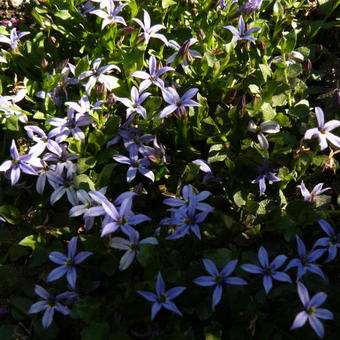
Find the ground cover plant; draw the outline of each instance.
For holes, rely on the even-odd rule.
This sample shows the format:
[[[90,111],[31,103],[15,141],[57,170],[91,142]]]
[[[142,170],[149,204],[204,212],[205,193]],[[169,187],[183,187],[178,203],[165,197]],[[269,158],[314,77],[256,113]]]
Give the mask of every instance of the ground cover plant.
[[[338,339],[340,310],[338,249],[340,245],[338,156],[340,145],[340,93],[338,88],[339,60],[335,13],[339,2],[330,0],[311,1],[135,0],[118,1],[112,0],[46,0],[27,3],[18,17],[5,18],[0,27],[0,110],[2,142],[0,160],[0,339],[208,339]]]

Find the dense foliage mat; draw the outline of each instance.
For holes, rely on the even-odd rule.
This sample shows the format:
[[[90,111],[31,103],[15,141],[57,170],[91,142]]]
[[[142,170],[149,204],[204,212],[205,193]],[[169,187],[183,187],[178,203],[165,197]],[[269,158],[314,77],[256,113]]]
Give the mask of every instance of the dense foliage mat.
[[[339,266],[338,251],[340,247],[338,154],[340,147],[339,126],[339,47],[335,14],[340,1],[250,0],[132,0],[128,1],[104,0],[45,0],[30,2],[19,9],[20,17],[7,17],[0,27],[0,117],[1,121],[0,262],[0,339],[207,339],[310,339],[320,337],[338,339],[340,323]]]

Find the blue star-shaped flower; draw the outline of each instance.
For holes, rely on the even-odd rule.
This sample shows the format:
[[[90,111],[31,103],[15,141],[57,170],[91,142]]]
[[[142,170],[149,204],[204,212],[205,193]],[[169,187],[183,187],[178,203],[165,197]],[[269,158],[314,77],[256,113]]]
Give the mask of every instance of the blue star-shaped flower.
[[[182,287],[178,286],[165,291],[165,284],[160,272],[159,271],[157,278],[155,290],[156,290],[156,294],[151,292],[141,291],[136,291],[147,300],[153,303],[151,313],[151,320],[153,320],[156,315],[160,310],[163,307],[181,316],[182,314],[177,307],[171,300],[181,294],[187,287]]]

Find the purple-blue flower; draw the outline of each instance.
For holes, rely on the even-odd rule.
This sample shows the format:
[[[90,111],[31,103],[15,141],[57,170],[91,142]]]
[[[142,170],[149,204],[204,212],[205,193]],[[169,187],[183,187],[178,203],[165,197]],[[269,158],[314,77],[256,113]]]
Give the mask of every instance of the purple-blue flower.
[[[99,16],[97,17],[103,18],[102,25],[101,29],[104,29],[108,24],[117,23],[124,24],[122,25],[126,26],[126,23],[123,17],[117,15],[125,6],[127,4],[118,5],[116,8],[112,0],[108,1],[106,6],[107,12],[101,9],[93,10],[88,13],[93,14]]]
[[[79,139],[83,142],[85,142],[85,133],[79,128],[85,126],[90,125],[93,121],[91,117],[88,113],[77,113],[74,109],[70,107],[67,111],[67,117],[63,118],[56,117],[49,120],[50,125],[55,126],[55,128],[51,130],[48,134],[48,138],[55,138],[56,142],[60,143],[67,139],[70,134],[75,138]],[[87,97],[83,96],[81,101],[85,101]]]
[[[21,33],[17,34],[17,29],[15,28],[13,28],[10,33],[10,37],[9,38],[6,36],[1,34],[0,37],[0,43],[9,44],[13,51],[18,51],[18,43],[21,38],[31,33],[26,31],[24,32],[19,32]]]
[[[88,78],[87,84],[84,84],[87,94],[90,94],[92,89],[96,84],[98,82],[104,86],[104,88],[110,91],[114,88],[118,86],[118,79],[115,77],[108,74],[115,70],[120,72],[120,68],[113,64],[111,64],[104,66],[99,67],[104,58],[96,58],[92,63],[92,70],[88,70],[81,73],[78,78],[80,80],[85,80],[83,79]]]
[[[265,193],[266,189],[266,180],[274,182],[281,181],[281,179],[274,175],[273,171],[277,171],[276,170],[270,169],[269,166],[269,162],[268,158],[264,158],[264,162],[263,165],[257,167],[257,170],[260,175],[255,179],[251,181],[252,184],[259,183],[260,195],[261,196]]]
[[[155,290],[156,294],[151,292],[143,291],[137,291],[137,293],[144,297],[147,300],[153,303],[151,311],[151,320],[153,320],[156,315],[162,307],[175,313],[182,316],[182,314],[177,307],[171,300],[172,300],[183,292],[187,288],[182,286],[175,287],[165,291],[165,283],[159,271],[157,278]]]
[[[130,165],[130,166],[127,172],[127,182],[131,182],[136,176],[138,172],[152,181],[156,180],[154,174],[148,167],[150,164],[149,160],[145,157],[140,159],[138,157],[138,153],[134,150],[129,154],[130,158],[127,157],[122,155],[118,155],[113,157],[114,160],[120,163],[126,164]]]
[[[76,270],[76,266],[82,262],[88,257],[93,254],[92,252],[82,251],[76,254],[77,243],[78,237],[74,237],[69,241],[68,247],[67,256],[59,252],[55,251],[50,253],[49,258],[52,262],[60,265],[49,273],[47,277],[47,282],[55,281],[65,275],[68,282],[71,288],[75,290],[77,275]]]
[[[164,88],[164,81],[159,77],[161,76],[167,72],[176,70],[174,68],[166,66],[167,67],[160,67],[157,71],[157,61],[156,59],[152,54],[149,59],[149,73],[148,73],[144,71],[136,71],[130,76],[142,79],[144,79],[143,80],[140,85],[139,90],[141,92],[145,91],[146,89],[152,85],[152,84],[157,86],[162,89]]]
[[[143,31],[141,38],[146,41],[145,42],[147,45],[150,39],[151,38],[155,38],[161,40],[165,45],[169,45],[166,37],[162,34],[156,33],[159,31],[166,28],[164,25],[156,24],[158,25],[151,26],[151,19],[149,13],[144,9],[143,8],[144,16],[144,22],[137,18],[133,18],[132,20],[136,22],[142,29]]]
[[[29,153],[25,155],[20,156],[13,138],[10,149],[10,154],[13,160],[8,160],[1,164],[0,168],[0,172],[4,171],[5,172],[10,172],[10,178],[12,186],[16,184],[19,180],[21,172],[32,175],[39,175],[37,170],[43,167],[41,160],[37,158],[35,153]]]
[[[328,250],[328,257],[325,262],[329,262],[335,259],[337,255],[338,251],[338,248],[340,248],[340,233],[336,233],[330,224],[326,221],[322,219],[319,219],[318,222],[323,231],[329,236],[327,237],[323,237],[317,240],[314,245],[313,248],[319,247],[323,247],[323,248]]]
[[[54,296],[47,292],[44,288],[39,285],[35,285],[35,293],[44,300],[35,303],[31,306],[28,312],[30,314],[38,313],[44,311],[42,320],[42,324],[44,328],[48,328],[53,320],[54,312],[57,311],[63,315],[67,315],[71,312],[69,308],[61,303],[62,300],[68,301],[66,300],[74,299],[78,294],[70,292],[65,292],[58,295]]]
[[[256,40],[257,39],[249,35],[256,31],[262,28],[258,27],[254,27],[248,30],[246,30],[246,25],[242,16],[240,16],[239,19],[239,29],[237,29],[233,26],[229,25],[225,26],[224,28],[228,29],[233,34],[235,41],[242,40],[250,40],[251,42],[255,44]]]
[[[192,99],[196,94],[199,90],[196,88],[192,88],[188,90],[184,93],[182,97],[180,97],[175,89],[171,87],[166,87],[168,88],[163,89],[162,94],[165,101],[168,105],[162,110],[160,114],[159,119],[163,118],[175,111],[177,117],[179,118],[184,116],[186,112],[186,107],[202,106],[200,104]]]
[[[96,202],[102,205],[101,206],[90,208],[87,213],[88,216],[94,216],[105,215],[102,225],[102,230],[101,237],[114,232],[119,229],[128,236],[130,232],[133,233],[134,229],[131,225],[136,225],[146,221],[150,220],[150,218],[143,214],[134,214],[131,209],[132,207],[132,198],[134,195],[134,193],[123,194],[118,197],[113,204],[101,193],[97,191],[92,191],[88,193],[92,199]],[[119,205],[119,207],[115,207]]]
[[[329,132],[339,127],[340,125],[340,120],[331,120],[325,123],[324,118],[324,114],[323,110],[319,107],[315,107],[315,113],[319,127],[315,128],[309,129],[305,132],[304,139],[318,138],[319,142],[320,150],[325,150],[328,146],[327,140],[331,143],[338,148],[340,148],[340,137],[337,136]]]
[[[77,191],[77,195],[78,199],[84,204],[76,205],[70,209],[69,214],[70,217],[76,217],[82,215],[83,215],[84,225],[84,226],[86,230],[90,230],[92,227],[94,223],[95,217],[93,216],[89,216],[88,213],[89,209],[98,205],[96,201],[94,201],[86,191],[82,189],[81,189]],[[107,187],[104,187],[97,191],[105,195]]]
[[[248,15],[249,15],[259,9],[261,5],[262,1],[263,0],[248,0],[247,2],[243,3],[244,4],[240,7],[240,11],[245,14]]]
[[[182,198],[168,198],[163,201],[163,203],[173,208],[177,208],[177,211],[181,210],[183,211],[188,209],[190,202],[193,202],[195,209],[202,211],[210,212],[214,210],[214,208],[208,204],[201,202],[210,196],[212,194],[208,191],[203,191],[196,194],[195,193],[191,185],[185,185],[182,190]]]
[[[80,156],[69,152],[68,153],[66,144],[60,144],[57,146],[58,145],[52,144],[56,147],[50,152],[48,152],[43,156],[43,160],[47,162],[54,162],[58,163],[56,164],[58,168],[59,173],[60,173],[65,169],[66,169],[67,175],[70,176],[74,173],[75,173],[77,168],[76,164],[72,162],[74,160],[79,158]]]
[[[318,336],[323,339],[324,335],[324,327],[319,319],[328,320],[333,320],[334,318],[333,313],[327,309],[317,308],[324,303],[328,295],[323,292],[316,293],[311,299],[307,289],[301,282],[297,282],[298,295],[303,305],[304,310],[298,313],[295,318],[293,323],[290,329],[292,330],[301,327],[308,321],[310,325]]]
[[[73,175],[67,171],[65,175],[59,166],[56,170],[55,173],[51,171],[47,172],[47,177],[54,190],[50,197],[50,202],[52,205],[56,202],[66,193],[69,202],[73,205],[78,205],[78,199],[75,188],[75,184]]]
[[[263,275],[263,285],[266,292],[268,294],[272,288],[273,284],[273,279],[281,282],[285,282],[292,283],[291,279],[288,274],[278,270],[284,263],[287,259],[287,256],[281,255],[276,256],[272,262],[269,261],[268,253],[264,247],[260,247],[258,254],[258,258],[260,266],[255,265],[251,264],[245,264],[240,267],[245,271],[254,274],[258,274]]]
[[[326,249],[319,249],[313,250],[307,253],[305,245],[299,236],[296,236],[297,246],[298,258],[291,259],[287,266],[285,270],[286,271],[291,268],[297,267],[297,280],[300,280],[308,271],[313,273],[319,276],[324,279],[326,279],[324,274],[320,268],[320,267],[313,263],[315,261],[321,257],[324,253]]]
[[[46,134],[40,127],[31,125],[26,125],[24,128],[26,131],[29,138],[33,140],[36,144],[30,148],[31,152],[37,155],[39,155],[44,152],[46,148],[51,151],[53,152],[58,149],[58,143],[52,139],[47,136]]]
[[[315,186],[314,187],[311,192],[307,189],[303,181],[301,181],[301,185],[298,185],[297,188],[299,188],[304,199],[306,201],[314,202],[316,197],[316,196],[320,195],[326,191],[331,189],[330,187],[324,188],[323,187],[324,183],[320,183]]]
[[[247,285],[247,283],[244,279],[237,277],[229,277],[234,271],[239,260],[235,260],[229,261],[219,272],[215,264],[211,260],[207,259],[203,259],[203,264],[206,270],[211,276],[201,276],[193,280],[195,284],[206,287],[211,286],[215,286],[212,299],[212,309],[214,310],[216,305],[220,302],[222,296],[223,290],[223,286],[228,284],[235,285]]]
[[[140,245],[145,244],[151,244],[156,245],[159,243],[155,237],[148,237],[142,240],[139,240],[139,232],[135,230],[131,229],[127,229],[125,233],[128,237],[128,240],[120,237],[116,237],[111,239],[110,243],[110,247],[116,249],[125,250],[126,252],[122,257],[120,261],[119,270],[124,270],[128,268],[134,260],[136,256],[140,250]]]
[[[132,118],[137,114],[138,114],[144,118],[142,119],[147,119],[147,114],[145,109],[142,105],[142,104],[151,93],[147,92],[142,93],[142,91],[137,89],[134,85],[131,90],[131,100],[127,98],[117,98],[117,101],[121,102],[123,105],[127,107],[126,112],[126,119],[128,119],[132,114]]]
[[[173,53],[166,61],[167,64],[170,64],[174,62],[176,58],[180,58],[181,60],[181,65],[184,67],[188,65],[188,60],[189,62],[191,61],[195,58],[202,58],[202,55],[198,52],[189,48],[194,44],[199,41],[198,40],[194,38],[192,38],[185,41],[181,47],[176,41],[172,40],[169,41],[169,47],[173,48],[176,52]]]
[[[166,238],[168,240],[172,240],[184,237],[184,236],[189,234],[191,231],[199,239],[201,239],[201,234],[199,224],[203,222],[211,211],[211,209],[200,212],[196,212],[196,200],[191,200],[188,205],[189,206],[185,209],[180,208],[176,209],[170,209],[173,217],[162,219],[161,224],[173,226],[178,226],[171,235]]]

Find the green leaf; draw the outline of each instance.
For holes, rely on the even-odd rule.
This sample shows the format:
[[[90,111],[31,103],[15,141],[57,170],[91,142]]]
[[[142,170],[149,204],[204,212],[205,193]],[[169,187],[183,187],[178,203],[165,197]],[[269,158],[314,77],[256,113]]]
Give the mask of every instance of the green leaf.
[[[27,314],[29,309],[32,304],[32,301],[26,298],[16,297],[17,298],[13,298],[10,302],[11,307],[12,305],[11,312],[12,316],[17,320],[23,320],[29,317],[28,316]]]
[[[187,164],[182,174],[182,178],[184,179],[184,182],[189,182],[196,178],[197,174],[198,175],[200,167],[199,166],[199,165],[192,163],[188,163],[190,164]]]
[[[43,242],[43,240],[40,234],[36,235],[31,235],[27,236],[18,243],[20,245],[29,247],[34,250]]]
[[[296,44],[297,36],[295,29],[292,29],[289,33],[285,38],[286,38],[285,45],[285,52],[288,53],[292,52],[293,51]]]
[[[95,185],[93,181],[86,175],[84,174],[82,174],[75,177],[74,181],[77,187],[86,191],[95,190]]]
[[[113,171],[113,169],[118,165],[115,163],[111,163],[113,164],[109,164],[105,165],[103,169],[100,173],[96,182],[98,183],[98,186],[99,188],[107,185],[111,182],[111,178]]]
[[[246,204],[246,202],[243,198],[242,196],[242,192],[241,191],[237,191],[239,192],[236,192],[233,196],[234,201],[236,205],[240,208],[242,206]]]
[[[259,64],[259,67],[262,73],[263,78],[265,82],[267,82],[267,78],[271,76],[272,74],[272,72],[269,66],[264,64]]]
[[[211,146],[208,155],[208,163],[218,162],[219,161],[223,161],[228,158],[228,151],[225,144],[216,144]]]
[[[141,247],[140,251],[137,255],[137,259],[140,264],[145,268],[152,267],[156,265],[159,258],[158,250],[157,249],[154,245],[148,244],[142,244]]]
[[[263,117],[264,121],[271,120],[276,116],[276,112],[269,103],[266,103],[262,104],[261,108],[263,115]]]
[[[315,203],[317,208],[322,206],[330,204],[332,200],[332,196],[328,195],[317,195],[315,198]]]
[[[22,257],[29,255],[31,253],[24,247],[19,245],[13,244],[9,250],[9,256],[11,261],[15,261]]]
[[[95,130],[89,134],[88,143],[94,145],[95,147],[98,151],[101,149],[102,145],[104,145],[106,140],[105,137],[105,135],[99,130]]]
[[[41,120],[45,120],[46,118],[45,113],[44,113],[40,111],[36,111],[34,115],[33,116],[34,119]]]
[[[287,95],[283,93],[277,95],[274,95],[272,98],[272,106],[274,107],[279,106],[283,106],[287,104]]]
[[[12,340],[14,337],[14,331],[16,327],[15,325],[11,324],[2,324],[4,325],[0,326],[0,339],[3,340]]]
[[[78,162],[78,172],[81,174],[88,170],[88,169],[92,169],[96,165],[97,161],[95,157],[91,156],[89,157],[83,158],[79,158],[77,164]]]
[[[110,327],[108,323],[104,322],[99,322],[101,323],[94,323],[88,326],[82,330],[81,335],[81,340],[106,340],[109,338],[110,332]]]
[[[75,70],[75,74],[77,78],[82,72],[89,70],[90,65],[89,67],[90,62],[89,61],[89,57],[86,55],[85,57],[81,58],[77,64]]]
[[[176,5],[177,2],[173,0],[162,0],[162,8],[166,9],[171,6]]]
[[[68,149],[73,153],[77,154],[81,154],[83,150],[83,146],[82,141],[76,138],[70,137],[66,140],[69,144]]]
[[[131,17],[136,17],[138,13],[139,7],[138,9],[138,5],[135,0],[131,1],[129,1],[128,4],[129,8],[130,6],[131,12]]]
[[[72,18],[72,16],[69,12],[68,10],[62,10],[55,12],[54,15],[59,18],[63,20],[68,20]]]
[[[290,109],[290,114],[300,118],[306,118],[308,115],[310,110],[309,103],[307,100],[302,100],[295,104],[295,106]]]
[[[260,93],[260,89],[259,86],[258,86],[254,84],[251,84],[248,86],[251,93],[254,94],[258,94]]]
[[[221,268],[225,266],[232,258],[232,251],[226,248],[217,248],[219,249],[212,250],[208,250],[204,252],[204,256],[214,262],[218,268]]]
[[[8,223],[12,224],[16,224],[21,220],[22,216],[20,211],[15,207],[11,205],[2,205],[4,206],[0,206],[0,216],[2,216]]]
[[[302,65],[298,63],[290,65],[289,65],[287,70],[287,74],[288,78],[295,78],[301,74],[302,72]]]
[[[18,125],[19,120],[17,115],[11,115],[10,117],[6,119],[5,124],[5,128],[11,131],[19,131],[19,123]]]
[[[295,201],[290,201],[287,206],[286,210],[288,217],[289,217],[297,223],[301,225],[307,225],[314,224],[318,218],[317,214],[315,213],[313,204],[311,202],[299,200],[293,200]]]

